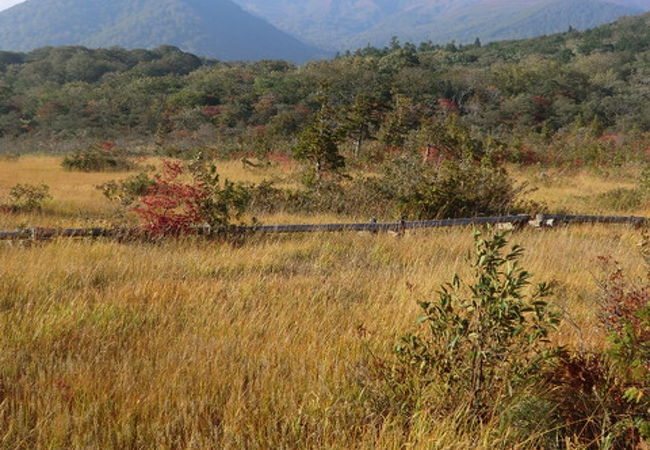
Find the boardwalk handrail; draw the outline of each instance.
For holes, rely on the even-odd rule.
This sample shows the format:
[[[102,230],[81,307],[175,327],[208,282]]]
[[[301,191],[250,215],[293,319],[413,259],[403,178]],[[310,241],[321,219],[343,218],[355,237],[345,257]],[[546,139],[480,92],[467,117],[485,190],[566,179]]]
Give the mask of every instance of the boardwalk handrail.
[[[544,214],[542,217],[544,221],[554,221],[554,223],[575,224],[597,223],[604,224],[636,224],[641,225],[650,221],[648,218],[635,216],[601,216],[579,215]]]
[[[402,232],[408,230],[465,226],[496,225],[510,224],[514,227],[530,226],[535,227],[551,227],[562,224],[631,224],[637,226],[650,224],[650,218],[631,216],[605,216],[542,214],[534,218],[528,215],[516,215],[493,217],[483,217],[431,220],[423,221],[406,221],[383,223],[370,222],[364,223],[299,224],[238,226],[213,229],[209,227],[196,227],[196,234],[205,236],[222,234],[229,232],[244,234],[251,233],[299,233],[355,231],[360,232]],[[0,231],[0,240],[38,240],[59,237],[67,238],[82,237],[112,237],[138,235],[139,230],[135,228],[29,228],[15,231]]]
[[[386,223],[346,223],[324,224],[282,225],[265,225],[246,227],[237,227],[237,231],[246,232],[273,233],[285,233],[332,232],[355,231],[381,232],[392,231],[397,232],[414,229],[435,228],[491,224],[493,225],[510,223],[524,225],[530,221],[530,216],[526,215],[516,215],[514,216],[466,218],[405,222],[407,221]]]

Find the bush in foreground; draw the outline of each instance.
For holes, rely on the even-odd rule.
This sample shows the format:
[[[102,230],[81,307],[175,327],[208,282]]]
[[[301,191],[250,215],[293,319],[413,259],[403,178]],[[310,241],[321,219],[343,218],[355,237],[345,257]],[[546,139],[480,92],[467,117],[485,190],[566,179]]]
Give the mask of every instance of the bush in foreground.
[[[508,249],[505,234],[499,234],[486,238],[476,233],[474,254],[469,257],[473,279],[468,284],[455,275],[451,282],[441,287],[437,300],[419,303],[423,313],[419,321],[422,331],[405,335],[395,350],[396,358],[393,362],[383,361],[378,365],[382,388],[372,401],[386,409],[381,415],[406,415],[408,424],[418,414],[443,417],[462,409],[470,421],[481,423],[492,421],[503,413],[504,405],[512,403],[540,381],[542,369],[548,366],[558,352],[548,341],[549,334],[559,324],[559,314],[544,300],[552,294],[548,284],[531,285],[531,275],[519,265],[524,249],[515,245]]]
[[[429,427],[427,421],[443,421],[453,417],[457,424],[470,430],[486,425],[498,431],[508,446],[528,445],[538,448],[645,448],[650,437],[650,278],[633,280],[609,258],[602,259],[609,273],[603,280],[599,316],[608,336],[605,349],[575,349],[555,346],[551,342],[551,333],[560,324],[560,316],[546,300],[551,294],[548,284],[531,285],[530,274],[521,267],[522,249],[516,245],[509,248],[504,233],[485,238],[476,234],[474,254],[469,258],[472,282],[464,283],[458,275],[439,289],[437,300],[419,303],[424,315],[418,320],[423,329],[403,336],[391,359],[376,359],[362,380],[362,388],[369,408],[378,417],[396,420],[408,435],[417,427]],[[650,249],[650,239],[646,239],[645,248]]]

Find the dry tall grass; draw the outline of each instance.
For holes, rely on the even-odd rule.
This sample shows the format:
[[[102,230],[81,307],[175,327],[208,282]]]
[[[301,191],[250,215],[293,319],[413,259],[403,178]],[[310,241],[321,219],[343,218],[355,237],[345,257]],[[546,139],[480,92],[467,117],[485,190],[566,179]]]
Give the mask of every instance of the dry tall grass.
[[[191,240],[150,244],[63,240],[32,245],[2,244],[0,248],[0,448],[494,448],[508,446],[508,432],[491,423],[480,429],[463,428],[463,416],[451,415],[443,420],[420,417],[406,435],[391,417],[380,417],[366,404],[362,382],[371,353],[388,356],[396,337],[413,328],[418,311],[416,301],[433,297],[437,286],[465,268],[463,257],[473,244],[469,228],[411,233],[399,238],[381,234],[327,234],[251,238],[239,246]],[[548,231],[523,231],[512,236],[528,250],[524,264],[540,280],[554,280],[558,303],[572,317],[555,337],[562,344],[598,346],[603,337],[594,322],[596,288],[597,256],[610,253],[632,272],[639,269],[641,260],[637,255],[638,232],[626,227],[578,227]],[[0,183],[5,187],[23,179],[16,175],[30,167],[34,178],[23,181],[51,183],[55,196],[98,213],[109,211],[92,185],[116,174],[86,175],[56,171],[51,159],[29,159],[0,165]],[[65,221],[65,208],[55,202],[44,215],[22,218],[31,221]],[[9,226],[16,218],[2,218],[0,225]],[[535,435],[523,447],[536,447]]]
[[[86,226],[99,225],[115,214],[116,207],[106,200],[96,186],[111,180],[124,178],[134,173],[94,173],[68,172],[61,168],[61,158],[48,156],[26,156],[16,160],[0,160],[0,203],[11,187],[18,183],[44,183],[50,186],[53,200],[46,205],[42,215],[0,215],[0,229],[11,229],[19,225],[40,226]],[[639,172],[638,167],[619,169],[616,173],[597,173],[588,169],[568,171],[512,168],[511,172],[518,181],[527,183],[536,190],[527,195],[530,199],[545,203],[554,211],[564,211],[574,213],[629,214],[650,215],[650,204],[645,204],[637,208],[623,211],[610,209],[598,203],[599,195],[618,188],[630,188],[634,186]],[[268,168],[247,168],[239,161],[224,161],[218,163],[219,172],[223,177],[231,180],[257,183],[266,180],[275,180],[281,187],[295,183],[294,169],[290,166],[276,166]],[[306,216],[283,214],[258,217],[265,223],[292,223],[341,221],[346,219],[327,214]],[[146,164],[156,164],[157,160],[149,160]]]

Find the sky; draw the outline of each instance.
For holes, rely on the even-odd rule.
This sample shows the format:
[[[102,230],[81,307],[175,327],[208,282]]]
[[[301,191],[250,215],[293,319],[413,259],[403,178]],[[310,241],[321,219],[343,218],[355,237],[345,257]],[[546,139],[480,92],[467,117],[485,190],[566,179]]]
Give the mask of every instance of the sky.
[[[645,9],[650,9],[650,0],[613,0],[614,3],[633,5],[639,6]],[[8,8],[16,4],[21,3],[26,0],[0,0],[0,11]]]
[[[0,10],[3,10],[23,1],[25,0],[0,0]]]

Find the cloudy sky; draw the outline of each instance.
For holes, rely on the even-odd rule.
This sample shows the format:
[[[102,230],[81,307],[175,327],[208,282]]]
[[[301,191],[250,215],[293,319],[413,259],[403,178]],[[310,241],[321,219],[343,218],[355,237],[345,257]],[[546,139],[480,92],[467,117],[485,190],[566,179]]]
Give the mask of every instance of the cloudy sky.
[[[0,10],[2,10],[14,5],[18,3],[20,3],[24,0],[0,0]]]

